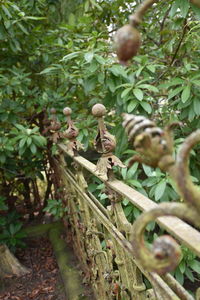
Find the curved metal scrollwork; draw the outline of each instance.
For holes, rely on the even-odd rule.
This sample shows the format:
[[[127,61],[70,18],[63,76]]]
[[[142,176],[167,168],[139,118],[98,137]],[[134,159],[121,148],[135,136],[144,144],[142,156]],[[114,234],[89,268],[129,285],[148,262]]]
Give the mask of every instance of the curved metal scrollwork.
[[[169,126],[163,129],[156,127],[155,123],[143,117],[134,115],[124,114],[123,116],[124,120],[123,124],[131,142],[138,153],[132,160],[141,162],[153,167],[158,167],[162,170],[168,172],[175,182],[179,193],[183,199],[185,203],[162,203],[153,209],[142,214],[135,222],[133,226],[133,233],[132,242],[135,256],[148,271],[153,271],[162,275],[172,270],[177,266],[181,259],[181,253],[180,248],[176,241],[171,237],[167,235],[160,237],[154,241],[153,246],[151,250],[146,247],[144,240],[144,231],[149,222],[154,221],[159,217],[164,216],[175,216],[188,222],[195,225],[196,227],[200,227],[200,220],[199,216],[200,210],[200,189],[192,182],[189,169],[189,155],[190,151],[196,144],[200,142],[200,130],[196,131],[185,139],[175,161],[172,154],[173,150],[173,138],[171,132],[173,126]]]

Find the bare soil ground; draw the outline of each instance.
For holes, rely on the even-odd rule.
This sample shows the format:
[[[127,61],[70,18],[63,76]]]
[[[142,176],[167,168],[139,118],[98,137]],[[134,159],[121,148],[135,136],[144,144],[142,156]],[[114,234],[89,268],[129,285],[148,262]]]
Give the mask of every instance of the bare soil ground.
[[[13,277],[8,277],[2,282],[0,282],[0,300],[66,300],[65,294],[63,288],[61,279],[59,274],[59,270],[55,259],[51,245],[47,238],[42,237],[38,238],[31,239],[27,241],[27,248],[18,250],[15,254],[21,263],[30,269],[30,273],[29,274],[19,278],[12,276]]]

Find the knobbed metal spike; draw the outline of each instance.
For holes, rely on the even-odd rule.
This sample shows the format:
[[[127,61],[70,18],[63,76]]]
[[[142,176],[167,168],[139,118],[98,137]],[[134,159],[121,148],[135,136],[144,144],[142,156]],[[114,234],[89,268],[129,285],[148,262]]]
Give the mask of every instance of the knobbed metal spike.
[[[181,257],[181,252],[179,246],[174,239],[169,236],[163,236],[156,239],[151,250],[146,247],[143,234],[148,223],[155,220],[159,217],[164,216],[175,216],[188,222],[195,225],[196,227],[200,227],[200,221],[199,217],[200,209],[200,188],[194,185],[191,179],[188,160],[190,151],[194,145],[200,142],[200,130],[195,131],[185,140],[181,147],[175,161],[172,154],[173,148],[173,138],[171,132],[174,126],[180,123],[175,123],[168,126],[163,129],[156,127],[155,123],[141,116],[125,114],[123,116],[124,120],[123,125],[127,134],[135,149],[140,155],[133,157],[133,161],[139,161],[153,167],[159,167],[163,170],[168,171],[175,182],[179,193],[183,199],[185,203],[169,203],[161,204],[138,217],[133,226],[132,241],[135,256],[148,271],[153,271],[162,275],[174,269],[179,264]]]
[[[65,107],[63,110],[63,114],[65,115],[67,119],[67,123],[68,127],[66,131],[63,132],[63,138],[67,138],[68,140],[67,144],[66,142],[67,149],[70,155],[74,156],[78,155],[78,151],[83,148],[82,144],[77,140],[76,139],[79,133],[79,132],[78,128],[74,125],[74,123],[71,118],[71,115],[72,111],[69,107]]]
[[[102,154],[102,155],[98,162],[97,163],[96,171],[106,180],[108,180],[109,170],[111,170],[113,166],[127,167],[112,153],[115,149],[116,145],[116,140],[114,136],[109,133],[104,123],[103,117],[104,117],[106,113],[106,109],[104,105],[100,104],[95,104],[92,109],[92,113],[98,120],[98,133],[95,139],[94,144],[95,148],[98,152]]]
[[[48,126],[49,122],[51,124],[47,127],[45,129],[43,132],[44,135],[48,135],[49,132],[50,140],[52,140],[56,144],[61,137],[61,136],[59,131],[61,127],[61,125],[57,118],[56,114],[56,110],[55,108],[51,108],[50,111],[51,116],[49,121],[45,119],[44,121]]]

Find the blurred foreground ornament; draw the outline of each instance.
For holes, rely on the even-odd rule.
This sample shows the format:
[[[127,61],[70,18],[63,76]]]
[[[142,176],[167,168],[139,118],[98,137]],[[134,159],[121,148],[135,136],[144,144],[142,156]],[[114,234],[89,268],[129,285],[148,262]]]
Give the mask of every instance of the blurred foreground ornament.
[[[108,132],[106,127],[104,123],[103,117],[106,113],[106,109],[104,105],[100,104],[95,104],[92,109],[92,113],[98,120],[98,133],[95,139],[94,144],[95,148],[98,152],[102,154],[101,158],[98,160],[96,170],[104,179],[104,180],[108,180],[109,175],[109,171],[111,170],[113,166],[118,166],[123,168],[126,167],[112,152],[115,150],[116,145],[116,141],[115,137]]]
[[[190,0],[190,2],[200,8],[200,0]]]
[[[188,222],[195,225],[196,227],[200,227],[200,190],[198,186],[194,185],[191,178],[189,168],[189,155],[190,151],[196,144],[200,142],[200,129],[188,136],[182,145],[175,161],[173,155],[173,143],[172,128],[179,123],[172,124],[162,129],[156,126],[156,124],[142,116],[123,114],[124,121],[123,125],[131,143],[138,154],[133,157],[132,161],[138,161],[155,168],[158,167],[163,171],[167,171],[175,182],[179,193],[183,199],[185,203],[163,203],[148,211],[139,216],[133,225],[132,242],[135,257],[139,260],[143,267],[150,271],[156,272],[161,275],[174,270],[181,260],[181,251],[177,242],[171,237],[166,235],[159,237],[155,240],[151,249],[145,246],[144,232],[147,225],[151,222],[162,216],[175,216]]]
[[[141,44],[141,40],[139,31],[135,28],[133,26],[126,24],[128,25],[125,25],[117,31],[115,38],[116,52],[120,63],[124,65],[127,65],[127,61],[137,54]]]
[[[124,65],[127,65],[128,60],[129,60],[138,53],[141,43],[141,39],[139,31],[137,30],[137,26],[141,23],[142,19],[146,12],[153,4],[158,2],[160,0],[144,0],[136,10],[134,14],[130,15],[129,20],[129,24],[127,24],[120,28],[117,32],[114,40],[115,42],[115,46],[117,55],[120,63]],[[198,7],[200,7],[200,0],[190,0],[190,2]]]

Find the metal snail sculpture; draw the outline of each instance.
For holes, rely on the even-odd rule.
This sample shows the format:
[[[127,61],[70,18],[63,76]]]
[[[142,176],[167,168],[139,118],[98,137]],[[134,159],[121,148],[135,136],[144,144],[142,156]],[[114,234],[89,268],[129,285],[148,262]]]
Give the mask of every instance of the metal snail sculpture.
[[[155,3],[159,2],[159,0],[145,0],[136,10],[134,14],[130,15],[129,20],[129,24],[127,24],[120,28],[117,32],[115,38],[115,46],[118,58],[121,64],[127,65],[127,61],[137,54],[141,45],[141,39],[139,31],[137,29],[138,26],[141,22],[143,17],[148,9]],[[190,0],[190,2],[200,8],[200,0]]]
[[[151,250],[145,246],[144,237],[144,231],[149,222],[154,221],[159,217],[164,216],[175,216],[188,222],[200,228],[200,190],[198,186],[194,185],[191,179],[189,168],[189,155],[190,151],[196,144],[200,142],[200,130],[197,130],[186,138],[180,149],[176,159],[174,159],[173,152],[173,140],[172,129],[174,124],[163,129],[156,127],[155,123],[141,116],[137,116],[124,113],[123,118],[124,120],[123,125],[130,141],[138,154],[133,157],[131,162],[138,161],[152,167],[159,167],[162,171],[167,171],[175,182],[179,193],[185,202],[181,203],[163,203],[154,208],[142,214],[134,223],[133,227],[132,242],[135,256],[148,271],[154,271],[161,275],[173,270],[177,266],[181,259],[181,251],[177,242],[171,237],[167,235],[162,236],[155,240]]]
[[[116,145],[116,141],[114,136],[109,133],[104,123],[104,122],[103,118],[106,113],[106,109],[104,105],[100,104],[95,104],[92,109],[92,113],[98,120],[98,133],[95,139],[94,143],[95,149],[96,147],[97,152],[101,153],[102,155],[98,162],[97,163],[96,171],[106,180],[108,180],[109,174],[109,170],[111,170],[113,166],[118,166],[123,168],[126,167],[114,154],[113,156],[113,152],[115,149]]]

